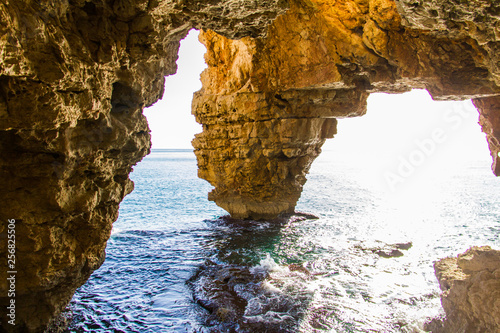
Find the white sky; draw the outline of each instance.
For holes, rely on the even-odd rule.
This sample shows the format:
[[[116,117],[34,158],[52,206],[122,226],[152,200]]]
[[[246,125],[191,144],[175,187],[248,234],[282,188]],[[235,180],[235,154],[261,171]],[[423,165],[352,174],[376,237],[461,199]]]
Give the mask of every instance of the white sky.
[[[471,101],[434,101],[426,90],[414,90],[403,94],[390,94],[378,93],[370,95],[368,99],[368,110],[365,116],[347,119],[339,119],[338,134],[325,145],[325,149],[335,149],[347,154],[355,155],[359,158],[375,157],[393,158],[397,157],[410,158],[413,149],[421,150],[428,157],[433,159],[460,160],[468,160],[489,159],[489,152],[485,135],[481,130],[478,120],[479,115]],[[418,155],[414,153],[413,160]]]
[[[202,129],[201,125],[197,124],[193,115],[191,115],[191,104],[193,93],[201,89],[200,74],[206,66],[204,59],[204,54],[207,50],[198,40],[198,31],[192,29],[188,36],[181,42],[181,46],[177,63],[178,67],[177,74],[166,77],[165,93],[162,99],[152,106],[144,111],[148,121],[152,134],[152,149],[168,148],[187,149],[192,149],[191,142],[195,133],[199,133]]]
[[[433,101],[426,90],[414,90],[404,94],[392,95],[380,93],[369,95],[367,115],[361,117],[339,120],[337,135],[325,143],[322,155],[330,154],[330,159],[340,160],[348,165],[359,167],[359,177],[381,190],[398,195],[409,192],[420,193],[427,193],[428,186],[438,179],[450,178],[457,172],[463,172],[463,166],[473,164],[488,170],[491,164],[491,159],[485,135],[478,124],[478,113],[471,101],[441,102]]]
[[[373,94],[369,97],[367,115],[363,117],[339,120],[338,133],[334,139],[327,140],[323,152],[332,151],[346,158],[354,159],[360,163],[369,163],[371,168],[388,170],[395,169],[405,160],[420,163],[419,159],[425,158],[425,167],[440,164],[444,169],[452,163],[468,160],[490,160],[485,137],[477,123],[479,115],[470,101],[460,102],[434,102],[425,90],[415,90],[409,93],[396,95],[380,94]],[[201,132],[201,126],[196,123],[191,111],[192,94],[202,87],[198,76],[206,66],[203,57],[206,48],[198,41],[198,32],[194,29],[181,43],[177,74],[166,78],[165,94],[163,99],[145,111],[152,133],[153,148],[173,148],[192,149],[191,142],[195,133]]]

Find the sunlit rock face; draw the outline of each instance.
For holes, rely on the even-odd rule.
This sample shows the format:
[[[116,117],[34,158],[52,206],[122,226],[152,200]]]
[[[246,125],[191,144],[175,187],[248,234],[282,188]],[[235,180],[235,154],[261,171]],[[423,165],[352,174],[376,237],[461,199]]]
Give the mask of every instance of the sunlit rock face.
[[[266,38],[231,40],[208,30],[202,34],[201,40],[207,47],[206,61],[209,67],[202,75],[203,89],[194,95],[193,112],[204,129],[193,142],[199,165],[199,176],[207,180],[215,187],[208,197],[235,217],[248,218],[265,218],[293,210],[306,180],[305,176],[325,140],[335,134],[336,118],[359,116],[366,112],[366,97],[372,92],[403,92],[415,88],[426,88],[435,99],[450,100],[473,98],[480,107],[483,130],[487,133],[493,157],[498,160],[500,124],[495,96],[499,93],[498,47],[500,5],[487,1],[461,2],[457,4],[453,1],[331,0],[293,1],[288,12],[273,21]],[[500,171],[494,164],[496,175]]]
[[[434,328],[433,333],[446,332],[498,332],[500,327],[500,251],[493,250],[489,247],[473,247],[464,253],[452,258],[447,258],[435,263],[434,268],[442,290],[442,304],[446,314],[446,319],[440,328]]]
[[[118,204],[134,187],[128,176],[133,166],[150,151],[150,136],[147,122],[142,113],[143,108],[156,102],[163,94],[164,76],[175,73],[179,42],[192,27],[212,29],[230,38],[263,36],[269,23],[287,8],[286,1],[272,0],[255,2],[246,0],[212,1],[72,0],[58,1],[2,0],[0,4],[0,177],[0,208],[1,226],[0,270],[2,278],[0,282],[1,331],[39,332],[66,306],[75,291],[104,260],[105,248],[112,226],[118,215]],[[7,296],[8,286],[5,273],[9,270],[7,266],[7,219],[16,219],[16,326],[10,325],[4,311],[10,300]]]
[[[500,96],[495,96],[495,97],[476,99],[475,98],[474,103],[480,113],[479,123],[487,137],[489,147],[493,161],[492,169],[496,176],[500,176]]]
[[[179,41],[192,27],[208,30],[201,36],[208,49],[206,58],[209,67],[202,77],[203,88],[194,98],[193,111],[204,130],[194,141],[201,176],[215,185],[209,197],[236,217],[266,218],[293,211],[309,168],[325,139],[335,135],[337,118],[363,115],[368,94],[375,91],[402,92],[414,88],[426,88],[437,99],[475,98],[494,159],[498,157],[500,128],[496,101],[499,94],[498,5],[492,1],[457,1],[325,0],[264,0],[163,1],[149,0],[64,0],[60,1],[2,0],[0,4],[0,177],[0,211],[2,240],[7,238],[7,219],[16,219],[16,327],[8,324],[2,315],[2,330],[41,331],[67,303],[74,292],[103,261],[105,246],[121,200],[134,187],[127,174],[150,150],[149,128],[141,111],[162,97],[164,76],[174,73]],[[7,306],[7,281],[0,280],[0,306]],[[0,257],[7,258],[7,242],[1,241]],[[7,260],[0,260],[0,271],[7,272]]]

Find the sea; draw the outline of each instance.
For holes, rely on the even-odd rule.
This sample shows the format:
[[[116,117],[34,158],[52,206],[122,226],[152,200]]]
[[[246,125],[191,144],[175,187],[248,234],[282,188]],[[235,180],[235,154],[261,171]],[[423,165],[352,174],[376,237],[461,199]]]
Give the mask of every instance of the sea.
[[[239,221],[228,218],[226,212],[206,199],[212,185],[197,177],[196,159],[192,150],[155,150],[134,168],[130,178],[135,182],[135,189],[122,203],[107,246],[105,262],[75,294],[69,306],[72,314],[71,332],[408,332],[422,332],[425,322],[443,315],[438,282],[434,274],[433,263],[441,258],[458,255],[474,245],[487,245],[500,249],[500,201],[498,197],[498,180],[492,175],[489,160],[471,162],[437,173],[426,181],[410,179],[411,167],[416,168],[418,153],[395,161],[393,174],[375,175],[369,160],[360,158],[354,163],[326,148],[313,164],[297,208],[299,214],[272,221]]]

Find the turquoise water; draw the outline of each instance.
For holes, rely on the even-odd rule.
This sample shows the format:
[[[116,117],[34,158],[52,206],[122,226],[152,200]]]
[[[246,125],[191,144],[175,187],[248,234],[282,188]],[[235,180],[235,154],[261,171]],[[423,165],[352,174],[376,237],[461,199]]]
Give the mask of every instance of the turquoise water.
[[[135,183],[135,190],[123,202],[108,245],[106,261],[76,293],[71,303],[74,321],[71,331],[83,332],[419,332],[426,319],[441,314],[438,285],[432,268],[433,261],[463,252],[472,245],[489,245],[500,249],[500,201],[498,197],[498,180],[493,177],[487,162],[468,164],[413,185],[410,179],[398,192],[388,192],[386,184],[375,181],[373,175],[346,162],[337,161],[335,154],[325,151],[313,165],[297,209],[317,215],[319,219],[289,219],[279,223],[259,222],[236,223],[220,217],[227,213],[205,199],[212,186],[198,178],[194,154],[187,150],[156,150],[137,165],[131,176]],[[256,281],[241,280],[233,290],[244,303],[240,318],[218,322],[197,300],[210,290],[208,275],[199,274],[206,266],[233,269],[249,268],[245,274],[264,274],[265,279]],[[371,250],[391,244],[411,242],[413,246],[399,258],[382,258]],[[305,270],[292,269],[301,265]]]

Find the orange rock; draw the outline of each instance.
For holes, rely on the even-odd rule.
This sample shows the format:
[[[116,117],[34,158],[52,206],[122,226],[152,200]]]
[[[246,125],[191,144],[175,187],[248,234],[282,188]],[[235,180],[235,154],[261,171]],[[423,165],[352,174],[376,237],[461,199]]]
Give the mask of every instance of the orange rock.
[[[317,157],[326,138],[331,138],[336,132],[336,118],[359,116],[366,112],[366,97],[373,92],[401,92],[416,88],[426,88],[435,99],[462,99],[474,97],[479,104],[481,98],[499,94],[496,62],[497,55],[491,51],[494,47],[480,42],[475,29],[492,29],[466,20],[475,13],[469,6],[465,11],[469,16],[456,18],[457,22],[468,22],[469,26],[475,26],[472,33],[466,33],[459,24],[455,30],[427,24],[422,30],[422,14],[419,3],[414,9],[405,1],[397,2],[390,0],[293,0],[287,13],[277,18],[270,26],[266,37],[260,39],[244,38],[236,41],[230,40],[211,31],[202,32],[200,40],[207,46],[206,61],[209,66],[202,75],[203,88],[195,94],[192,111],[198,122],[204,125],[204,130],[193,142],[199,165],[199,176],[207,180],[215,187],[208,197],[234,216],[240,218],[273,218],[279,214],[293,211],[312,162]],[[496,122],[497,107],[483,104],[481,122],[488,136],[493,158],[497,161],[499,151],[498,136],[493,128],[500,132],[500,124]],[[436,15],[445,15],[444,11],[429,8],[427,19],[442,22]],[[456,7],[456,13],[462,13],[463,8]],[[496,20],[488,15],[488,22]]]
[[[433,265],[442,290],[442,304],[446,314],[446,318],[439,330],[433,330],[437,333],[442,332],[500,332],[500,252],[487,247],[473,247],[454,258],[442,259]]]

